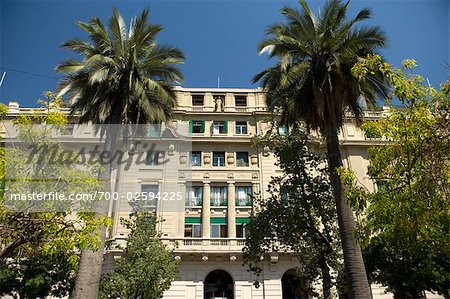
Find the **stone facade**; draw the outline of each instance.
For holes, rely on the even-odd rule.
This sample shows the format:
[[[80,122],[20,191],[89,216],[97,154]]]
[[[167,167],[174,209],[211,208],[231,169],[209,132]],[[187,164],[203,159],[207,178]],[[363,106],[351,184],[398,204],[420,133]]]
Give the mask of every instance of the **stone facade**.
[[[261,283],[259,289],[254,286],[255,276],[242,265],[242,247],[244,243],[245,226],[252,208],[246,197],[249,192],[267,198],[267,186],[272,177],[279,174],[274,156],[267,152],[251,148],[251,136],[263,133],[270,129],[263,91],[259,89],[227,89],[177,88],[176,92],[179,104],[174,118],[169,125],[175,127],[183,125],[189,128],[192,148],[184,150],[169,142],[164,144],[171,161],[167,164],[139,165],[120,172],[116,169],[114,175],[119,176],[121,184],[114,187],[120,194],[141,192],[147,188],[164,189],[168,177],[174,178],[175,191],[187,196],[186,200],[169,202],[158,201],[155,206],[156,215],[164,220],[159,226],[163,241],[175,250],[176,259],[180,261],[178,274],[170,289],[164,293],[164,298],[182,299],[205,298],[232,298],[239,299],[282,298],[282,278],[285,273],[296,266],[298,262],[294,256],[270,254],[265,258],[263,276],[258,279]],[[361,183],[370,190],[374,190],[374,184],[366,174],[369,162],[367,148],[385,141],[366,138],[350,116],[339,134],[341,145],[341,152],[344,165],[352,169]],[[123,243],[127,232],[120,224],[119,217],[127,217],[130,208],[127,201],[120,199],[111,205],[110,214],[115,224],[107,236],[119,243]],[[210,292],[211,285],[206,281],[210,274],[231,278],[231,293],[215,294]],[[67,142],[72,143],[87,142],[94,137],[92,132],[79,132],[76,127]],[[115,259],[120,258],[120,250],[111,249],[105,252],[104,272],[110,271]],[[9,103],[9,114],[30,113],[31,109],[19,108],[18,103]],[[392,298],[391,294],[385,294],[382,288],[373,286],[374,298]],[[365,119],[376,119],[382,116],[380,112],[366,112]],[[133,152],[143,151],[138,146]]]

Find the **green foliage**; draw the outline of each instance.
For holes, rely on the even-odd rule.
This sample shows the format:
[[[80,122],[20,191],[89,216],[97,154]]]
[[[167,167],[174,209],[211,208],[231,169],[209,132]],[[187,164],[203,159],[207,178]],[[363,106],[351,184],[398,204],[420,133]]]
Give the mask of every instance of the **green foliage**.
[[[277,58],[277,63],[253,77],[254,82],[260,81],[267,92],[266,99],[268,110],[279,116],[281,123],[295,127],[304,122],[311,128],[319,130],[327,146],[327,157],[337,210],[340,233],[345,260],[345,268],[353,297],[365,298],[370,296],[362,256],[354,234],[355,224],[353,212],[349,208],[342,192],[342,183],[336,169],[342,166],[338,137],[338,131],[342,126],[347,113],[353,114],[357,122],[361,121],[362,110],[374,107],[378,95],[384,96],[386,92],[385,79],[379,70],[358,73],[360,80],[355,77],[352,68],[361,59],[385,46],[387,40],[382,28],[375,26],[359,25],[371,17],[371,11],[367,8],[360,10],[354,18],[348,16],[349,2],[334,0],[326,1],[319,15],[315,15],[304,0],[300,0],[301,11],[290,7],[283,7],[281,12],[285,18],[285,22],[270,26],[267,31],[267,38],[260,43],[259,48],[260,53],[267,52],[271,58]]]
[[[17,292],[23,296],[66,296],[73,285],[73,279],[79,262],[78,251],[87,248],[96,249],[100,242],[97,229],[102,226],[111,224],[107,217],[96,218],[94,213],[90,211],[91,203],[79,203],[75,206],[69,201],[42,201],[38,202],[26,201],[10,201],[10,194],[17,193],[24,194],[58,192],[67,194],[87,193],[103,189],[103,184],[96,178],[100,168],[97,164],[78,166],[75,161],[64,163],[53,163],[49,161],[51,155],[43,155],[44,159],[38,163],[38,154],[29,161],[30,153],[23,148],[22,144],[50,145],[56,154],[64,152],[64,147],[55,140],[55,135],[66,129],[67,117],[60,109],[62,101],[50,93],[45,93],[49,101],[41,102],[45,107],[34,110],[29,116],[23,114],[11,120],[18,133],[18,142],[7,149],[1,148],[0,176],[4,187],[0,201],[0,270],[2,279],[0,295]],[[80,212],[72,212],[76,208]]]
[[[380,27],[374,26],[356,26],[361,22],[371,18],[371,11],[366,8],[362,10],[353,18],[348,18],[348,4],[341,1],[331,0],[326,2],[320,14],[316,16],[311,11],[305,1],[301,0],[302,11],[289,7],[285,7],[280,10],[287,22],[273,25],[268,28],[268,38],[262,41],[259,46],[260,53],[268,52],[270,57],[278,59],[276,65],[265,70],[255,76],[254,81],[260,81],[267,91],[266,99],[268,108],[274,112],[280,113],[282,122],[292,125],[297,123],[301,119],[314,129],[320,129],[324,132],[326,123],[331,121],[334,130],[342,126],[344,113],[347,108],[359,119],[363,106],[374,107],[377,94],[385,94],[386,88],[380,71],[364,72],[358,72],[359,78],[363,77],[367,80],[357,80],[352,72],[352,68],[358,60],[386,45],[386,36]],[[363,97],[367,103],[360,105]]]
[[[22,298],[34,298],[39,297],[43,298],[49,295],[56,297],[64,297],[68,295],[74,284],[76,268],[76,263],[73,259],[77,254],[73,251],[62,251],[52,254],[47,253],[40,248],[35,248],[35,254],[29,258],[25,259],[17,257],[4,261],[0,261],[0,294],[12,294],[16,293]]]
[[[107,27],[96,17],[92,17],[89,22],[78,22],[78,26],[89,35],[89,42],[76,38],[65,42],[61,47],[75,52],[81,56],[81,60],[68,59],[56,67],[56,71],[65,74],[59,85],[60,95],[67,94],[72,104],[72,112],[81,113],[80,121],[84,123],[90,121],[96,124],[117,124],[130,123],[135,124],[158,123],[169,120],[177,103],[172,83],[181,83],[183,76],[177,65],[182,63],[185,56],[179,49],[166,45],[157,44],[157,35],[162,30],[161,26],[148,23],[149,9],[145,9],[140,16],[132,19],[129,30],[118,10],[114,10]]]
[[[363,74],[375,70],[383,73],[392,87],[392,95],[401,101],[403,108],[391,109],[386,117],[370,124],[369,128],[374,128],[390,142],[386,145],[370,148],[369,174],[375,182],[382,183],[383,187],[372,193],[366,192],[365,197],[369,202],[366,218],[364,222],[363,243],[366,244],[365,253],[366,264],[373,280],[386,286],[398,296],[405,298],[418,298],[424,290],[428,290],[446,294],[450,281],[449,267],[450,245],[448,235],[450,224],[448,213],[450,189],[450,141],[448,81],[438,90],[424,84],[424,78],[412,72],[416,63],[412,60],[403,61],[403,68],[392,68],[384,63],[376,56],[369,56],[354,67],[354,74]]]
[[[121,219],[122,224],[131,231],[126,238],[127,244],[122,256],[116,263],[112,272],[103,276],[101,280],[99,298],[140,298],[147,299],[160,298],[165,290],[169,288],[172,280],[175,278],[178,263],[175,260],[173,254],[159,239],[160,237],[155,228],[157,222],[155,217],[152,213],[139,211],[130,214],[130,220]]]
[[[4,118],[6,117],[8,110],[8,106],[7,106],[2,103],[0,103],[0,120],[6,119]]]
[[[320,276],[323,280],[324,275],[329,275],[330,268],[338,269],[339,247],[339,240],[336,224],[336,213],[327,170],[325,159],[314,153],[308,136],[304,131],[295,130],[287,136],[281,136],[275,133],[269,133],[264,136],[254,137],[254,146],[268,147],[278,159],[278,165],[284,173],[280,176],[273,178],[267,189],[271,195],[269,199],[255,198],[256,210],[251,217],[251,222],[246,226],[247,235],[244,250],[244,260],[249,266],[250,270],[259,275],[261,271],[260,259],[267,252],[277,252],[281,254],[293,251],[299,257],[298,276],[304,284],[301,289],[302,294],[318,296],[314,292],[312,285]]]

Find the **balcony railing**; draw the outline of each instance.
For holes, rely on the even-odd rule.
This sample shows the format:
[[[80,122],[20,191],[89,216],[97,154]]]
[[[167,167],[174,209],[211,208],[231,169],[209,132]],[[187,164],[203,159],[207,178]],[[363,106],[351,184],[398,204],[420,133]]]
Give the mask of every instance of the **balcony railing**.
[[[202,251],[206,252],[211,251],[241,251],[243,246],[245,245],[245,238],[181,238],[161,237],[161,241],[165,244],[172,248],[176,251],[180,252],[187,251]],[[126,241],[125,236],[116,236],[112,241],[113,246],[108,251],[121,251],[126,245]]]
[[[177,251],[241,251],[245,243],[245,238],[236,238],[232,239],[228,238],[169,238],[163,237],[161,240],[166,244],[172,247]]]

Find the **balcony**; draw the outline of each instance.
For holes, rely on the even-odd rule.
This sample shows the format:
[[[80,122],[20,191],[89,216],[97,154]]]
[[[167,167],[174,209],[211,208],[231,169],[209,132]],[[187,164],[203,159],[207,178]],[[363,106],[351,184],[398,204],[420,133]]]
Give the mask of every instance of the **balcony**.
[[[234,252],[238,251],[241,252],[243,247],[245,243],[245,238],[237,238],[233,239],[227,238],[170,238],[164,237],[160,239],[172,248],[174,248],[175,252],[228,252],[226,251]]]
[[[181,237],[177,238],[165,237],[161,237],[162,242],[175,250],[175,252],[241,252],[243,247],[245,244],[245,238],[233,238],[235,239],[227,238],[187,238]],[[121,252],[126,245],[126,236],[122,235],[117,236],[111,240],[113,245],[107,250],[110,252]]]

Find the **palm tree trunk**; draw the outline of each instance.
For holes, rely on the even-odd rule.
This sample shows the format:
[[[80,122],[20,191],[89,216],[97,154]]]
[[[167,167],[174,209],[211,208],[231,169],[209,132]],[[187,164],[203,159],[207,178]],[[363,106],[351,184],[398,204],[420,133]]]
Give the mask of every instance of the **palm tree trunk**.
[[[93,299],[98,298],[98,294],[100,285],[101,273],[106,235],[106,227],[100,227],[98,230],[98,234],[100,238],[100,243],[97,251],[89,250],[86,249],[81,251],[81,257],[74,288],[70,297],[72,299]],[[110,126],[106,130],[106,139],[104,149],[114,157],[117,147],[117,141],[119,128],[118,124],[120,123],[120,108],[116,106],[111,110],[112,116],[110,120]],[[108,164],[102,163],[105,167],[106,178],[104,178],[106,182],[106,190],[104,191],[111,193],[111,181],[112,171],[114,160]],[[102,200],[95,211],[97,217],[106,216],[108,211],[108,201]]]
[[[361,299],[370,298],[370,291],[365,268],[360,247],[355,237],[356,227],[353,212],[351,208],[346,201],[342,182],[337,170],[339,167],[343,166],[340,152],[337,128],[332,123],[331,118],[327,118],[324,125],[327,149],[327,156],[329,164],[331,182],[335,199],[338,221],[339,230],[344,257],[344,266],[347,280],[350,287],[350,299]]]
[[[103,227],[99,229],[101,241],[98,251],[88,250],[86,249],[81,251],[81,258],[76,278],[75,286],[70,298],[75,299],[94,299],[98,297],[98,293],[101,274],[101,269],[103,258],[103,250],[105,242],[105,235],[106,229]]]

